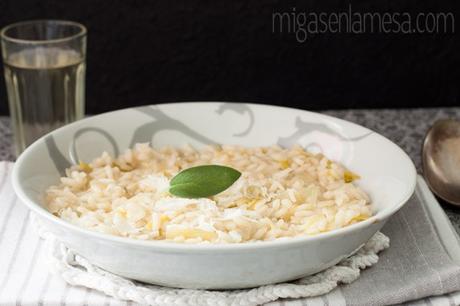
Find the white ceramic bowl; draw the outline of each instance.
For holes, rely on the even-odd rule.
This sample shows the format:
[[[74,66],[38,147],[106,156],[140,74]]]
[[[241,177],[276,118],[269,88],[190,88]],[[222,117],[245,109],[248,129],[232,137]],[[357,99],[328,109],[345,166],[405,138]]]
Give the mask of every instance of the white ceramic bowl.
[[[13,185],[18,196],[43,222],[63,242],[97,265],[113,273],[145,282],[175,287],[196,288],[244,288],[291,280],[317,272],[335,264],[355,251],[383,226],[389,217],[399,210],[411,196],[415,187],[416,171],[409,157],[397,146],[382,136],[365,128],[346,121],[315,113],[294,109],[252,104],[209,103],[177,103],[120,110],[84,119],[61,128],[43,137],[29,147],[18,159],[13,170]],[[97,233],[72,225],[50,214],[43,206],[43,193],[48,186],[56,183],[66,167],[78,160],[88,161],[98,156],[105,150],[115,155],[138,142],[151,142],[154,147],[169,145],[179,146],[188,143],[198,146],[208,143],[237,144],[247,146],[264,146],[276,144],[290,146],[297,143],[310,150],[321,151],[329,157],[340,162],[362,177],[358,184],[370,194],[375,215],[369,219],[347,227],[309,237],[290,238],[267,242],[220,245],[195,245],[158,241],[140,241]]]

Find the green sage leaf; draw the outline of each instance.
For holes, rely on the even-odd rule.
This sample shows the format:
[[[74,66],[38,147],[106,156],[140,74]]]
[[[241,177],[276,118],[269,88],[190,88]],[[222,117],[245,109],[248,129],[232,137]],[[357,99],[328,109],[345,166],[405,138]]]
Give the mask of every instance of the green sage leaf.
[[[186,169],[174,176],[170,182],[170,187],[169,192],[175,196],[187,198],[196,198],[213,196],[227,189],[241,176],[240,172],[230,167],[217,165],[205,165],[201,166],[198,166]]]

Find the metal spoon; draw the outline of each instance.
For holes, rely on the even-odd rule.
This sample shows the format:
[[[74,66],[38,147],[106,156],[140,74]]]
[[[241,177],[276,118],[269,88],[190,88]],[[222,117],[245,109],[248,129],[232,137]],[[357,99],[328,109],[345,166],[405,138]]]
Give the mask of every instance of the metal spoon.
[[[424,176],[431,190],[438,196],[449,203],[460,206],[460,122],[455,120],[447,119],[436,121],[429,130],[424,140],[422,152],[422,164]]]

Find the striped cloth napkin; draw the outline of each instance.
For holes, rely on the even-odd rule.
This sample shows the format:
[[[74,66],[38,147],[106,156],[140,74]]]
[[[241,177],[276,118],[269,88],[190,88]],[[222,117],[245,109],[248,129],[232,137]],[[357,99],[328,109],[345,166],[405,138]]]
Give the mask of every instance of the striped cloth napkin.
[[[444,213],[428,189],[422,178],[419,177],[415,195],[400,212],[393,216],[384,228],[383,233],[390,237],[391,247],[380,254],[380,261],[374,266],[362,272],[360,278],[351,284],[341,286],[327,294],[316,298],[277,301],[270,303],[271,306],[328,305],[384,305],[408,302],[413,305],[460,305],[460,246],[458,237]],[[58,276],[50,274],[46,262],[49,255],[45,246],[38,236],[33,226],[29,221],[30,213],[14,194],[10,181],[10,175],[13,163],[0,162],[0,306],[11,305],[136,305],[135,303],[117,300],[97,291],[82,287],[71,286]]]

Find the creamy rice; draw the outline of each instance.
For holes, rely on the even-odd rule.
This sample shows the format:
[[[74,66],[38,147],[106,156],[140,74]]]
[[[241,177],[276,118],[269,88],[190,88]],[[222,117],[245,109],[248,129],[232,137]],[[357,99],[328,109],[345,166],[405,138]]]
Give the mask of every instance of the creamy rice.
[[[45,199],[49,212],[76,225],[95,231],[125,237],[147,240],[164,240],[191,243],[233,243],[257,241],[316,234],[340,228],[369,218],[372,214],[369,197],[353,182],[358,176],[320,154],[312,154],[297,146],[286,150],[277,146],[249,148],[238,146],[210,146],[197,150],[189,146],[179,149],[167,147],[157,150],[146,144],[137,144],[116,159],[106,153],[89,163],[81,163],[66,170],[66,176],[61,178],[61,184],[47,188]],[[202,164],[215,164],[233,167],[243,174],[228,190],[209,198],[189,199],[175,197],[168,193],[169,180],[181,170]]]

